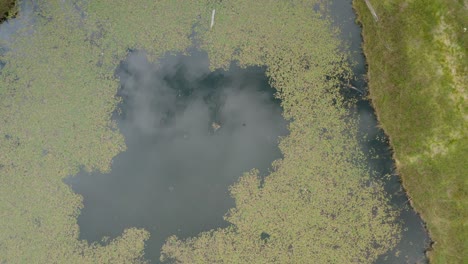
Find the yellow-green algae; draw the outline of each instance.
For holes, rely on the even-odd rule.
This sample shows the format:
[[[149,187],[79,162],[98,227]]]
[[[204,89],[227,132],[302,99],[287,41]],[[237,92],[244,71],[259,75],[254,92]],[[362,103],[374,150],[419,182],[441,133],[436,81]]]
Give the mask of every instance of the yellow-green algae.
[[[130,49],[145,49],[153,60],[168,52],[183,52],[192,45],[191,34],[196,31],[196,43],[209,54],[212,68],[227,67],[232,60],[237,60],[241,66],[265,65],[272,84],[278,91],[286,118],[291,120],[289,136],[281,140],[280,146],[285,158],[274,162],[272,171],[261,188],[255,169],[245,175],[230,189],[237,205],[226,215],[231,227],[200,234],[197,238],[181,241],[172,236],[163,248],[162,259],[185,263],[369,263],[393,247],[398,240],[399,226],[395,224],[395,213],[389,205],[380,184],[372,180],[364,165],[356,137],[356,123],[344,118],[347,114],[337,88],[340,77],[349,75],[345,54],[340,51],[336,33],[329,22],[313,11],[313,6],[317,1],[134,1],[115,0],[66,3],[42,0],[37,2],[38,15],[33,25],[17,33],[7,46],[11,49],[0,57],[6,64],[0,76],[0,226],[0,262],[23,263],[133,263],[145,261],[142,257],[147,230],[132,228],[105,246],[78,240],[79,231],[76,218],[82,205],[82,198],[63,183],[62,179],[77,172],[80,166],[90,170],[108,171],[113,157],[125,149],[124,140],[110,117],[119,99],[114,97],[119,84],[112,72]],[[216,10],[215,26],[209,29],[212,8]],[[261,239],[262,231],[271,235],[266,241]]]

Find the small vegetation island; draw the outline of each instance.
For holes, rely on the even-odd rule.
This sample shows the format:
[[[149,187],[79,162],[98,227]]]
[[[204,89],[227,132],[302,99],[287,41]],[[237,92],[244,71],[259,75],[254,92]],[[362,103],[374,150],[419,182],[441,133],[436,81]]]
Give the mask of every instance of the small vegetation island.
[[[152,63],[167,54],[187,54],[194,45],[208,54],[211,70],[227,69],[234,60],[240,67],[259,66],[266,67],[266,73],[280,100],[284,118],[289,121],[289,134],[279,140],[279,145],[283,158],[273,162],[271,172],[263,179],[255,168],[245,173],[229,190],[235,201],[235,207],[226,212],[225,219],[230,226],[201,233],[191,238],[168,237],[161,250],[161,263],[373,263],[382,255],[394,249],[402,232],[397,209],[392,206],[382,184],[365,165],[365,155],[359,147],[357,118],[348,118],[350,103],[340,92],[343,80],[352,78],[350,57],[327,13],[327,5],[320,0],[261,1],[177,0],[127,0],[71,1],[46,0],[13,2],[0,0],[0,9],[20,11],[3,11],[5,18],[16,17],[0,35],[0,263],[149,263],[144,254],[145,242],[155,230],[133,227],[127,229],[118,237],[97,244],[80,239],[77,219],[83,206],[83,197],[75,193],[63,180],[81,170],[109,172],[114,157],[126,149],[125,140],[111,116],[122,98],[116,96],[120,84],[114,72],[131,50],[143,50]],[[462,263],[467,259],[468,173],[464,161],[467,152],[466,91],[467,62],[466,57],[466,3],[451,1],[429,4],[422,1],[372,1],[378,21],[374,19],[364,1],[354,0],[355,7],[363,26],[364,48],[368,60],[370,95],[383,127],[390,137],[398,170],[415,207],[426,222],[434,243],[429,259],[435,263]]]
[[[16,0],[4,0],[0,1],[0,23],[6,20],[14,17],[17,13],[17,11]]]

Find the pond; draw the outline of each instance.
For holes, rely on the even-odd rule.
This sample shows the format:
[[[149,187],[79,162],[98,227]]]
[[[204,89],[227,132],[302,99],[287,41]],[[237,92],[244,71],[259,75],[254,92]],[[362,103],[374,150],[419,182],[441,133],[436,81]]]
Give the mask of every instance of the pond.
[[[242,69],[232,63],[229,69],[210,72],[208,56],[203,52],[195,51],[189,56],[166,56],[154,65],[147,61],[143,52],[133,51],[115,72],[122,82],[118,96],[123,99],[114,117],[129,149],[114,158],[111,173],[107,174],[81,172],[76,176],[67,180],[74,190],[84,196],[84,207],[78,219],[80,227],[80,238],[93,242],[98,241],[105,244],[107,239],[117,237],[128,227],[140,227],[152,232],[144,255],[155,263],[159,262],[160,249],[167,237],[174,234],[183,239],[195,236],[200,232],[227,226],[222,216],[235,205],[227,190],[245,172],[257,167],[266,176],[272,161],[282,157],[277,145],[279,137],[287,135],[287,122],[282,118],[280,103],[274,96],[274,89],[269,86],[264,68],[253,67]],[[349,110],[359,117],[361,145],[362,151],[367,155],[368,168],[372,175],[383,182],[393,207],[400,209],[399,220],[403,230],[400,241],[395,249],[379,258],[375,263],[420,263],[426,261],[424,251],[428,247],[429,239],[420,217],[412,210],[395,170],[387,137],[378,126],[378,122],[370,102],[366,99],[365,62],[360,46],[362,41],[359,26],[354,23],[355,15],[351,7],[351,1],[336,0],[329,6],[336,26],[340,27],[342,40],[346,43],[355,64],[353,69],[356,79],[343,89],[344,98],[357,101]]]
[[[84,206],[78,219],[80,227],[80,238],[90,241],[101,241],[103,237],[115,238],[129,227],[143,227],[152,233],[147,243],[146,257],[157,263],[161,247],[168,236],[175,234],[183,238],[194,236],[203,231],[228,226],[222,216],[235,204],[228,191],[228,187],[236,182],[243,173],[255,168],[259,169],[263,175],[267,174],[272,161],[282,157],[278,147],[278,137],[287,135],[287,123],[283,118],[279,100],[273,98],[275,90],[270,87],[263,68],[253,66],[243,70],[234,64],[226,71],[222,70],[210,72],[207,53],[194,52],[188,56],[167,56],[155,64],[148,63],[143,52],[132,52],[116,71],[116,75],[120,78],[121,86],[118,96],[122,98],[122,102],[114,115],[114,119],[125,138],[127,150],[114,158],[111,173],[105,174],[82,172],[66,181],[84,198]]]
[[[327,257],[334,258],[334,252],[344,253],[360,236],[347,231],[367,233],[379,231],[379,226],[370,221],[369,229],[365,220],[361,220],[359,212],[370,212],[372,221],[376,221],[377,210],[373,205],[387,205],[383,203],[371,203],[373,198],[369,189],[343,177],[348,175],[347,166],[352,163],[337,161],[341,167],[335,177],[328,177],[333,168],[332,158],[317,159],[320,175],[313,181],[306,177],[311,175],[305,173],[292,184],[290,178],[278,173],[269,184],[264,184],[265,178],[270,173],[272,161],[283,158],[277,143],[280,138],[288,135],[288,123],[282,116],[281,102],[274,96],[275,91],[269,84],[266,67],[249,67],[242,69],[234,62],[225,70],[217,70],[213,72],[209,69],[210,62],[206,53],[194,49],[187,55],[167,55],[152,63],[147,60],[144,51],[132,50],[115,71],[115,75],[120,81],[120,88],[116,96],[122,100],[113,114],[113,120],[124,137],[127,149],[114,157],[110,174],[83,171],[65,180],[77,194],[82,195],[84,206],[78,218],[79,239],[106,245],[126,229],[132,227],[144,228],[152,234],[146,243],[145,257],[155,263],[159,262],[160,249],[167,237],[174,235],[181,239],[197,236],[200,232],[226,227],[230,224],[222,218],[235,204],[229,194],[230,186],[237,182],[240,176],[254,168],[259,169],[261,180],[253,187],[254,198],[262,196],[256,213],[263,214],[262,209],[269,206],[273,198],[280,197],[276,203],[289,210],[284,215],[284,225],[279,228],[270,221],[265,229],[261,218],[255,226],[251,221],[254,214],[250,214],[244,229],[251,226],[259,227],[257,239],[263,243],[259,248],[263,249],[265,244],[283,246],[278,236],[296,234],[295,240],[304,239],[299,243],[286,245],[287,252],[308,252],[310,248],[308,235],[316,236],[319,246],[313,249],[318,257],[328,250]],[[420,263],[426,261],[424,251],[430,242],[420,217],[412,210],[398,177],[395,173],[388,140],[382,130],[378,129],[378,124],[374,111],[366,98],[365,63],[360,47],[362,41],[359,27],[354,23],[355,17],[349,0],[334,0],[330,6],[332,19],[342,32],[341,38],[350,45],[344,48],[350,51],[356,64],[353,69],[356,79],[343,86],[342,95],[353,105],[348,108],[350,118],[359,118],[359,140],[361,150],[366,156],[366,168],[375,179],[384,181],[385,196],[390,198],[390,205],[400,211],[398,221],[402,227],[401,238],[395,249],[379,257],[375,263]],[[58,124],[74,123],[68,130],[72,138],[84,135],[77,144],[62,145],[67,151],[56,150],[55,157],[65,157],[64,153],[79,153],[77,145],[88,144],[83,152],[91,160],[95,159],[101,145],[95,147],[89,146],[89,142],[112,145],[109,141],[91,140],[94,135],[89,132],[104,126],[102,122],[87,122],[82,130],[75,130],[75,123],[68,120],[82,121],[82,115],[71,109],[66,116],[62,111],[75,102],[67,97],[56,99],[64,104],[55,111],[50,111],[49,104],[33,110],[39,113],[47,113],[39,116],[51,116],[39,126],[48,135],[46,128],[56,126],[55,120],[59,120]],[[109,83],[84,86],[81,77],[94,81],[94,73],[101,70],[102,61],[71,40],[76,50],[74,59],[89,55],[89,61],[99,60],[98,63],[81,64],[68,58],[67,51],[53,60],[69,62],[73,67],[56,70],[60,73],[65,69],[70,71],[70,76],[75,76],[75,68],[90,71],[79,76],[79,81],[59,91],[74,98],[84,98],[96,115],[102,117],[106,111],[94,108],[105,104],[105,99],[94,99],[95,90]],[[335,127],[322,128],[322,138],[311,142],[317,144],[306,150],[314,153],[297,162],[290,154],[289,166],[286,175],[291,171],[296,172],[295,165],[301,169],[308,165],[315,152],[331,156],[337,153],[324,151],[320,152],[320,148],[335,147],[339,150],[355,151],[335,144],[342,144],[340,131],[330,132],[329,141],[334,144],[327,145],[326,131]],[[326,124],[341,124],[334,113],[317,119],[310,123],[301,120],[297,126],[305,126],[309,131]],[[39,89],[31,89],[28,93],[35,92],[38,96],[31,96],[32,100],[43,96],[51,102],[57,94],[46,85],[51,79],[49,75]],[[300,225],[309,217],[302,208],[313,208],[317,213],[310,226],[317,227],[318,234]],[[44,47],[52,46],[48,50],[39,45],[39,50],[46,50],[44,58],[57,53],[55,45],[58,38],[43,42]],[[359,245],[359,255],[362,251],[376,246],[368,241],[383,243],[381,239],[372,240],[372,235],[364,234],[363,245]],[[304,233],[290,232],[291,221],[289,212],[293,212],[303,218],[295,223]],[[227,27],[217,29],[217,35],[204,33],[208,43],[220,45],[216,41]],[[366,203],[356,202],[348,208],[343,208],[343,197],[357,201],[361,192]],[[278,222],[276,213],[280,211],[273,206],[264,214],[273,222]],[[41,72],[28,72],[21,77],[32,76],[31,83],[45,75]],[[308,145],[289,140],[289,149],[293,154],[299,145]],[[291,194],[298,194],[299,200],[282,204],[280,200],[287,200]],[[40,193],[61,200],[62,196],[41,189]],[[288,46],[284,40],[277,40],[270,48]],[[74,197],[66,202],[77,208],[80,200]],[[30,69],[45,69],[44,65],[54,66],[44,59],[43,63]],[[337,201],[338,215],[333,208],[322,208]],[[47,221],[49,230],[55,230],[54,224],[62,221]],[[287,64],[280,58],[277,64],[268,64],[280,68]],[[327,228],[336,224],[346,223],[338,227],[341,233]],[[77,155],[70,164],[87,161]],[[107,69],[116,67],[107,55]],[[329,244],[323,243],[320,239],[330,237],[334,240]],[[57,145],[54,136],[49,138],[51,147]],[[293,14],[272,9],[273,14]],[[332,110],[324,98],[323,109]],[[93,113],[85,112],[85,117],[92,121]],[[62,212],[74,212],[73,208],[56,213],[62,217]],[[265,39],[277,31],[277,27],[271,33],[262,35]],[[279,37],[294,31],[289,30],[274,36]],[[285,196],[278,196],[276,190],[284,190]],[[124,50],[132,45],[127,43],[118,48]],[[47,159],[49,152],[43,151],[41,158]],[[33,58],[33,56],[17,57],[20,65],[23,58]],[[271,59],[278,49],[264,57]],[[43,186],[48,186],[52,182],[45,178]],[[347,188],[347,182],[353,182],[350,193]],[[74,226],[75,217],[70,217],[70,226]],[[384,234],[389,234],[390,225],[386,225]],[[6,67],[6,62],[0,60],[0,68]],[[289,21],[292,16],[288,15],[280,21]],[[78,234],[73,232],[64,231],[59,234]],[[259,25],[265,25],[265,20],[259,19]],[[314,57],[322,52],[314,49]],[[60,179],[66,175],[50,175]],[[262,186],[271,186],[268,191],[257,191],[268,188]],[[240,213],[249,212],[244,206]],[[320,193],[311,200],[313,192]],[[11,24],[7,31],[15,31]],[[57,83],[62,84],[63,79],[57,78]],[[32,126],[28,122],[20,128]],[[250,2],[248,8],[239,13],[250,11]],[[306,69],[315,65],[306,63]],[[82,109],[80,103],[73,109]],[[48,203],[44,208],[58,203]],[[67,239],[78,241],[70,235]],[[216,25],[223,25],[221,18]],[[277,69],[276,73],[288,74]],[[42,54],[33,50],[30,54]],[[304,111],[306,115],[317,113]],[[334,122],[326,122],[328,116]],[[256,59],[264,60],[263,54]],[[324,32],[316,30],[317,36]],[[44,235],[38,231],[34,236]],[[238,40],[227,38],[232,43]],[[28,118],[31,110],[25,111]],[[31,133],[40,134],[40,129]],[[336,243],[341,234],[346,234]],[[245,49],[246,54],[254,50]],[[323,25],[314,20],[318,27]],[[314,38],[320,45],[327,46]],[[87,17],[80,14],[80,20]],[[237,55],[241,53],[240,49],[235,51]],[[103,7],[102,12],[110,10]],[[110,42],[120,38],[116,36]],[[22,45],[34,42],[26,41]],[[89,30],[96,30],[91,25]],[[335,192],[331,186],[339,190]]]

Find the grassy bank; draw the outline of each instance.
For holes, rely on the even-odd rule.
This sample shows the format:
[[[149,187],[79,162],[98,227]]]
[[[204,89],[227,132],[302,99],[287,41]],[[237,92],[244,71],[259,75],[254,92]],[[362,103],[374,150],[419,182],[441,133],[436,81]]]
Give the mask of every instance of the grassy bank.
[[[466,83],[468,74],[467,51],[468,31],[467,2],[451,0],[415,1],[402,0],[390,1],[371,1],[378,17],[376,22],[364,0],[355,0],[354,5],[363,28],[364,51],[367,58],[370,95],[381,124],[390,138],[399,172],[415,208],[423,217],[434,243],[428,253],[432,263],[468,263],[468,167],[465,162],[468,151],[467,123],[468,115]]]
[[[0,0],[0,23],[9,18],[13,16],[17,13],[17,9],[15,4],[16,2],[16,0]]]

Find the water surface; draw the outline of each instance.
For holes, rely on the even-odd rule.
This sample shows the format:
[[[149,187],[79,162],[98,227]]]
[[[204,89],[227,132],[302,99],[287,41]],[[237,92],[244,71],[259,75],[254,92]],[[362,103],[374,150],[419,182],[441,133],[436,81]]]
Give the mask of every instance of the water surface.
[[[116,71],[122,86],[119,92],[122,102],[114,117],[129,149],[114,158],[111,174],[103,174],[82,172],[68,180],[75,191],[84,196],[84,207],[78,219],[80,238],[90,241],[101,241],[103,237],[115,237],[121,234],[125,228],[140,227],[150,231],[151,237],[147,243],[146,256],[157,264],[161,247],[167,237],[174,234],[183,239],[214,228],[228,226],[222,217],[234,204],[227,190],[244,172],[257,167],[265,176],[272,161],[281,157],[277,144],[278,137],[287,134],[286,121],[282,118],[279,103],[273,96],[274,91],[269,85],[263,68],[249,68],[244,70],[232,64],[229,70],[210,72],[208,68],[209,62],[206,54],[197,51],[190,56],[166,56],[155,64],[149,63],[142,52],[132,52]],[[355,15],[352,10],[350,0],[336,0],[330,5],[332,18],[342,31],[341,37],[347,44],[356,65],[353,69],[357,79],[349,83],[355,88],[344,87],[343,95],[350,100],[357,100],[355,107],[348,109],[359,117],[361,144],[362,151],[366,154],[369,169],[375,178],[384,180],[386,190],[393,206],[401,211],[399,220],[402,226],[401,241],[394,250],[380,257],[375,263],[407,263],[426,262],[424,252],[428,245],[429,239],[420,218],[413,210],[395,172],[388,140],[378,125],[374,111],[366,97],[367,89],[365,78],[365,60],[362,54],[360,28],[354,23]]]
[[[136,227],[144,228],[152,234],[145,249],[146,257],[157,263],[161,247],[168,236],[175,234],[183,239],[214,228],[228,226],[222,217],[234,204],[227,189],[245,172],[257,167],[265,176],[272,161],[282,157],[277,145],[279,136],[287,135],[287,124],[281,114],[281,107],[273,95],[274,91],[269,85],[263,68],[256,67],[241,69],[234,64],[226,71],[220,70],[210,73],[207,54],[196,52],[188,56],[168,56],[153,64],[148,62],[143,52],[132,52],[116,71],[122,86],[118,95],[123,100],[113,117],[125,138],[127,150],[114,158],[111,172],[107,174],[81,172],[67,181],[75,191],[84,197],[84,206],[78,219],[80,238],[92,242],[101,241],[103,237],[113,238],[121,234],[125,228]]]
[[[362,45],[361,28],[355,22],[356,16],[352,8],[352,0],[333,0],[330,6],[332,17],[336,24],[341,29],[341,39],[345,42],[355,64],[353,69],[356,79],[350,82],[353,88],[346,86],[342,89],[346,98],[358,100],[354,108],[349,110],[354,112],[358,115],[360,122],[359,131],[361,147],[367,158],[368,167],[374,177],[383,180],[385,189],[388,194],[392,205],[400,210],[399,220],[402,226],[401,240],[394,250],[380,257],[375,263],[380,264],[423,263],[428,262],[424,251],[429,247],[430,239],[421,218],[413,209],[410,205],[409,200],[402,186],[400,179],[395,170],[395,163],[392,157],[392,152],[388,138],[379,126],[375,112],[370,102],[366,97],[368,90],[366,79],[366,71],[365,58],[362,52],[361,43]]]

